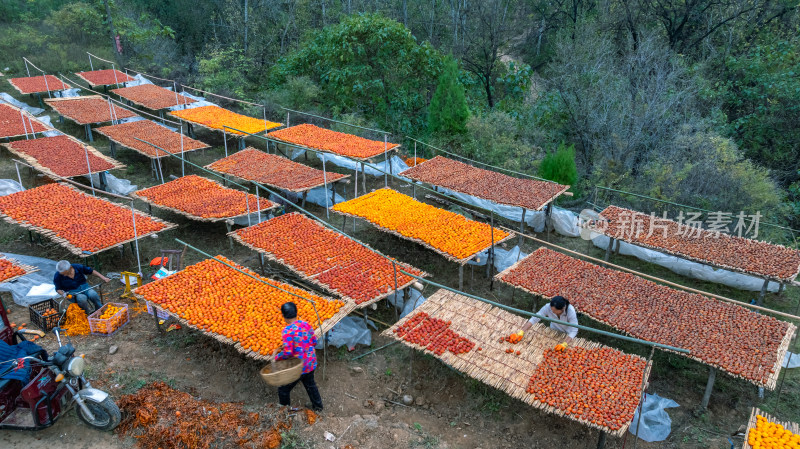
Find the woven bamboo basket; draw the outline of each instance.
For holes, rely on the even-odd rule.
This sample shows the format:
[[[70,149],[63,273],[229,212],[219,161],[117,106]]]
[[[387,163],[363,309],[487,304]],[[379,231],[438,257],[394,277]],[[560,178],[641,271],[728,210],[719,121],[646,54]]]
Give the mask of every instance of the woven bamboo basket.
[[[299,379],[302,374],[303,364],[302,360],[295,358],[277,361],[274,361],[260,370],[261,378],[269,385],[277,387],[283,386],[291,383]]]

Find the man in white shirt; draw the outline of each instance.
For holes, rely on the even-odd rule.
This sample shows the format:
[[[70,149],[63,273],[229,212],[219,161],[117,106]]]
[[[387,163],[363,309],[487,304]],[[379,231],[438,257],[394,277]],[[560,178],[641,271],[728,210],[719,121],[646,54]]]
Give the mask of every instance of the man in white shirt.
[[[542,307],[538,313],[538,315],[578,325],[577,314],[575,308],[569,304],[568,300],[561,296],[556,296],[551,299],[550,303]],[[554,322],[550,322],[550,328],[566,334],[565,342],[555,347],[560,350],[566,349],[567,343],[577,336],[578,328]],[[522,335],[541,319],[537,317],[533,317],[526,323],[518,334]]]

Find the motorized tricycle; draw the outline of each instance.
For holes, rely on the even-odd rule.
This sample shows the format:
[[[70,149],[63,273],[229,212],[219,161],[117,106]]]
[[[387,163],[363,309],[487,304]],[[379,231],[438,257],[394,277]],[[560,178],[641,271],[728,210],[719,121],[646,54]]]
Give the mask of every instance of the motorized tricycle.
[[[75,347],[69,342],[62,344],[60,328],[56,327],[53,331],[60,347],[50,358],[44,349],[25,338],[29,335],[45,336],[42,331],[26,329],[14,330],[10,325],[5,308],[0,307],[0,356],[0,429],[25,430],[38,430],[51,426],[74,406],[79,419],[91,426],[103,430],[112,430],[119,424],[121,417],[119,408],[108,393],[94,388],[83,376],[86,365],[84,355],[75,355]]]

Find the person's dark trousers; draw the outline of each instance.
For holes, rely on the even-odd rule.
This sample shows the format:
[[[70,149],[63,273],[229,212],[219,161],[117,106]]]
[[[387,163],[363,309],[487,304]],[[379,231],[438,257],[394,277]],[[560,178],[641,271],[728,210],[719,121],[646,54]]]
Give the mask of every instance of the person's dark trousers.
[[[313,408],[316,411],[321,410],[323,406],[320,394],[314,378],[314,371],[311,372],[300,375],[302,376],[297,380],[284,386],[278,387],[279,403],[283,406],[290,406],[290,396],[291,390],[295,387],[298,382],[302,382],[307,392]]]

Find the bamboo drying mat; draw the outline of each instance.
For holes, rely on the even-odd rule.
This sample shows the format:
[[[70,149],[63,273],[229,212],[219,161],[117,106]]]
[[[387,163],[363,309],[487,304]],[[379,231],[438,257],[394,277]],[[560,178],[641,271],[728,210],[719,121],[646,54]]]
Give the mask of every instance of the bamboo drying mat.
[[[118,119],[111,118],[110,119],[97,122],[81,122],[78,120],[62,113],[54,105],[64,101],[80,101],[88,99],[101,99],[107,101],[100,95],[90,95],[86,96],[71,97],[59,98],[52,98],[44,99],[44,102],[57,112],[63,117],[77,124],[82,126],[108,122],[112,122]],[[117,109],[126,110],[133,113],[134,117],[126,117],[121,119],[137,117],[139,116],[135,111],[116,104],[112,103],[113,109]],[[109,111],[110,115],[111,111]]]
[[[361,309],[376,303],[394,293],[395,289],[393,288],[382,294],[363,302],[359,303],[355,299],[325,283],[320,282],[317,278],[320,273],[310,276],[306,275],[303,271],[295,267],[283,259],[279,258],[274,254],[262,248],[253,245],[243,240],[235,230],[227,234],[236,241],[246,247],[263,255],[267,260],[276,262],[286,267],[305,281],[317,286],[347,301],[352,301],[355,305],[355,309]],[[417,280],[413,278],[405,283],[398,283],[397,291],[401,291],[414,283]],[[420,270],[419,277],[425,277],[431,276],[429,274]],[[398,270],[405,268],[403,263],[398,262]],[[379,252],[367,246],[370,250],[377,253],[382,256],[386,257]]]
[[[13,265],[23,269],[25,273],[3,280],[0,280],[0,283],[4,283],[11,282],[19,278],[37,271],[39,271],[39,269],[35,267],[21,263],[13,258],[9,258],[3,255],[0,255],[0,260],[7,260],[13,264]]]
[[[38,159],[20,150],[14,148],[14,142],[0,144],[0,146],[5,147],[8,151],[24,160],[34,168],[56,181],[64,177],[57,174],[50,168],[39,163]],[[65,135],[71,140],[82,146],[86,147],[89,153],[112,165],[111,169],[93,170],[90,172],[68,176],[70,178],[100,173],[107,171],[125,168],[124,164],[103,154],[92,146],[86,144],[71,136]]]
[[[420,239],[405,236],[396,231],[379,225],[366,218],[353,214],[347,213],[331,208],[332,211],[343,216],[362,219],[369,223],[376,228],[384,232],[391,234],[404,240],[411,241],[420,244],[420,245],[437,253],[452,262],[464,265],[471,260],[477,255],[487,250],[493,246],[496,246],[510,239],[515,236],[515,232],[505,231],[510,233],[507,237],[495,241],[493,245],[491,243],[483,248],[478,250],[472,254],[462,259],[458,259],[446,252],[437,248],[426,242]]]
[[[766,388],[770,390],[774,390],[776,386],[782,366],[782,362],[789,347],[792,337],[798,328],[792,323],[787,322],[788,326],[787,331],[784,335],[777,352],[777,359],[766,382],[758,382],[733,373],[724,367],[716,364],[709,363],[691,354],[679,353],[671,350],[660,348],[659,349],[686,357],[702,364],[720,369],[730,376],[744,380]],[[519,289],[529,294],[542,297],[548,301],[553,298],[538,292],[534,291],[521,285],[512,283],[504,279],[504,274],[512,271],[526,259],[522,259],[511,266],[502,272],[495,275],[495,279],[506,284]],[[637,338],[639,337],[619,328],[613,323],[599,319],[584,311],[582,313],[593,320],[613,328],[627,335]]]
[[[622,436],[628,429],[630,422],[615,430],[573,417],[554,407],[538,401],[527,390],[530,378],[543,358],[545,350],[553,348],[564,340],[563,333],[552,330],[541,323],[535,324],[525,335],[524,340],[514,345],[499,340],[521,329],[526,319],[485,303],[440,288],[411,313],[383,332],[385,336],[395,339],[406,345],[431,355],[473,378],[500,390],[534,407],[603,431],[615,436]],[[434,354],[423,347],[406,341],[396,335],[393,331],[420,311],[432,317],[451,322],[450,329],[475,342],[476,347],[469,352],[457,355],[447,351],[441,355]],[[579,338],[571,340],[570,346],[591,349],[601,348],[603,345]],[[509,347],[522,353],[518,355],[504,352]],[[642,376],[649,379],[650,365]]]
[[[187,119],[187,118],[177,116],[169,112],[169,114],[174,118],[213,132],[220,132],[225,135],[230,134],[236,137],[246,137],[250,134],[245,134],[240,132],[233,129],[227,129],[213,128],[202,123]],[[280,128],[282,124],[271,128],[266,129],[263,131],[265,135],[270,131]],[[249,133],[254,135],[258,135],[261,131],[254,133]],[[254,117],[244,116],[246,115],[235,113],[249,118],[253,118]],[[177,111],[185,110],[186,109],[181,109]],[[276,123],[275,121],[270,123]]]
[[[125,83],[133,81],[135,79],[124,73],[120,72],[122,75],[126,76],[131,79],[122,80],[119,82],[114,82],[106,84],[96,84],[86,78],[81,74],[83,72],[74,72],[75,75],[80,78],[89,85],[93,89],[98,87],[118,85],[124,85]],[[99,69],[95,71],[100,71]]]
[[[769,421],[783,426],[787,430],[795,434],[800,435],[800,427],[797,423],[786,421],[788,422],[782,422],[778,420],[770,415],[763,412],[755,406],[751,412],[749,419],[742,449],[754,449],[748,442],[748,438],[750,430],[755,428],[757,421],[757,415],[761,415]]]
[[[177,225],[160,219],[137,210],[140,215],[145,216],[154,221],[166,226],[162,229],[144,234],[138,235],[137,237],[118,242],[93,252],[85,251],[75,246],[69,241],[57,235],[56,232],[44,227],[33,225],[27,222],[20,222],[1,212],[0,213],[0,218],[9,223],[17,225],[29,231],[35,232],[52,240],[56,243],[64,247],[73,254],[83,258],[92,256],[116,247],[120,247],[137,239],[141,239],[145,237],[170,230],[177,227]],[[107,200],[102,200],[116,205],[127,210],[129,207]],[[76,188],[65,184],[61,184],[69,187],[77,192],[83,194]]]

